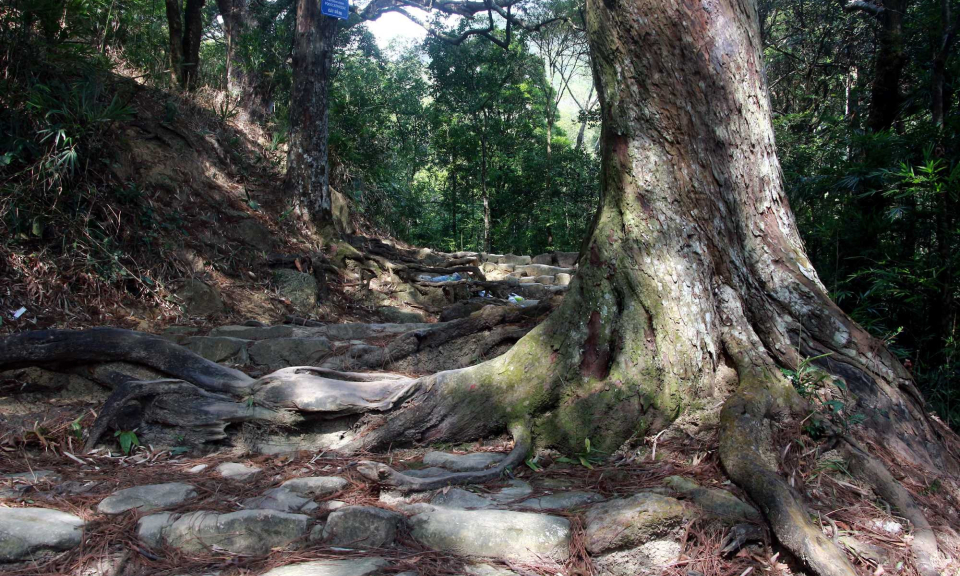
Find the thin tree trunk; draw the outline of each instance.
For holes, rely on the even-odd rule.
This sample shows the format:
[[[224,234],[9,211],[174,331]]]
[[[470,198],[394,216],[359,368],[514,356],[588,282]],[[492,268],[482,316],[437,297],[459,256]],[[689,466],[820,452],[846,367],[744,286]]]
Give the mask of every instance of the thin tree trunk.
[[[293,84],[291,95],[287,182],[289,189],[295,196],[299,213],[319,225],[332,222],[331,196],[329,188],[328,139],[329,87],[337,23],[336,19],[321,15],[317,0],[298,0],[296,27],[293,51]]]
[[[196,89],[199,76],[199,53],[203,27],[202,18],[202,10],[206,0],[186,0],[186,7],[184,13],[184,26],[182,40],[182,62],[181,83],[182,87],[188,90]]]
[[[950,0],[941,0],[941,27],[938,44],[935,49],[931,75],[931,111],[933,124],[940,128],[943,124],[948,104],[946,96],[946,69],[947,61],[956,37],[957,29],[956,25],[951,25],[951,13]]]
[[[183,21],[180,2],[179,0],[165,0],[165,4],[168,27],[168,41],[169,61],[171,80],[178,86],[182,84],[183,42]]]
[[[481,194],[483,209],[483,225],[482,250],[488,253],[492,253],[491,232],[490,234],[491,222],[491,213],[487,181],[488,150],[486,126],[486,117],[484,117],[481,139]]]
[[[226,46],[227,91],[239,99],[241,109],[254,121],[262,122],[270,116],[270,102],[271,98],[269,86],[264,77],[253,71],[246,69],[244,63],[240,61],[238,51],[243,34],[255,28],[258,24],[251,14],[248,0],[217,0],[219,10],[223,18]]]
[[[902,104],[901,85],[902,72],[906,61],[903,36],[903,17],[910,0],[885,0],[883,10],[878,16],[881,26],[878,38],[879,44],[874,67],[874,79],[872,87],[870,109],[867,121],[867,128],[874,132],[890,129],[898,116]]]

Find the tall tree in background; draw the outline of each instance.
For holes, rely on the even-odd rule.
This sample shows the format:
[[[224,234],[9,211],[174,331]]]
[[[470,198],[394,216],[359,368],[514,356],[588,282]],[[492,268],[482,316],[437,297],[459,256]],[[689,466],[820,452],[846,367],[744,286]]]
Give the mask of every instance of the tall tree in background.
[[[332,202],[329,188],[330,170],[328,159],[329,109],[329,87],[337,20],[321,14],[319,0],[298,0],[296,29],[293,53],[294,84],[291,95],[287,186],[297,199],[298,212],[318,225],[332,222]],[[355,11],[343,25],[349,27],[364,21],[374,20],[387,12],[398,12],[426,29],[431,36],[453,44],[459,44],[473,36],[483,37],[505,48],[513,41],[513,29],[536,30],[552,21],[529,24],[514,11],[525,0],[484,0],[480,2],[461,0],[439,3],[415,1],[373,0],[362,9]],[[460,16],[469,20],[480,13],[486,15],[486,24],[464,26],[454,34],[433,24],[423,22],[408,11],[409,7],[450,16]],[[505,21],[505,29],[501,36],[494,19]]]

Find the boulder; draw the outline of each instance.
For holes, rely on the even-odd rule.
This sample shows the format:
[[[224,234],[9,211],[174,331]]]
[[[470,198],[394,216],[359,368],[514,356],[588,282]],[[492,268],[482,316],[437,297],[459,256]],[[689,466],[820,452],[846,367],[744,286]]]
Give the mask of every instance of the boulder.
[[[700,486],[693,480],[678,476],[670,476],[665,481],[665,485],[675,492],[682,495],[709,514],[727,523],[734,524],[745,522],[751,523],[762,522],[763,518],[757,510],[725,490],[713,488],[704,488]]]
[[[366,576],[376,574],[389,564],[382,558],[367,557],[363,558],[342,560],[321,560],[292,564],[276,568],[266,572],[261,576]]]
[[[579,252],[558,252],[560,251],[554,253],[555,259],[555,264],[560,267],[572,268],[576,265],[579,258]]]
[[[542,284],[546,286],[554,285],[555,281],[555,276],[551,275],[541,275],[543,276],[538,276],[534,278],[534,282]]]
[[[423,459],[423,463],[428,466],[438,466],[448,470],[460,472],[465,471],[477,471],[492,467],[502,461],[506,456],[505,454],[493,452],[476,452],[463,455],[432,451],[426,454]]]
[[[182,340],[180,344],[195,353],[211,361],[219,363],[224,362],[229,362],[237,364],[244,364],[248,362],[247,345],[250,341],[242,339],[226,337],[214,337],[192,336]]]
[[[221,476],[228,479],[240,481],[248,478],[256,474],[262,470],[257,467],[249,466],[239,463],[222,463],[215,468]]]
[[[196,279],[188,279],[176,295],[182,300],[185,312],[190,316],[208,317],[224,312],[226,308],[218,289]]]
[[[490,557],[534,562],[546,557],[562,560],[569,556],[570,524],[567,519],[548,515],[500,510],[459,510],[444,508],[433,508],[414,515],[410,520],[412,536],[422,544],[432,549],[470,556]]]
[[[381,548],[391,545],[396,539],[399,528],[404,521],[404,516],[399,513],[371,506],[345,506],[330,513],[323,531],[323,539],[330,545],[335,546],[359,548]]]
[[[254,218],[245,217],[237,224],[230,227],[233,231],[232,235],[244,243],[257,249],[264,252],[269,252],[273,251],[274,245],[274,240],[273,235],[269,229]]]
[[[145,512],[176,505],[195,497],[197,493],[194,487],[188,484],[180,483],[167,483],[138,486],[117,491],[100,502],[96,510],[103,514],[119,514],[129,510],[136,509],[141,512]]]
[[[220,548],[235,554],[258,555],[267,553],[273,548],[286,545],[306,534],[311,519],[308,515],[284,513],[272,510],[243,510],[236,512],[223,514],[207,511],[197,511],[181,515],[161,514],[143,517],[138,524],[138,534],[144,543],[154,546],[165,544],[186,552],[201,552],[214,547]]]
[[[42,553],[66,551],[81,544],[83,521],[79,518],[61,511],[41,508],[0,508],[0,562],[8,562],[31,559]]]
[[[561,492],[532,498],[519,503],[520,506],[542,510],[547,510],[552,509],[563,510],[598,502],[604,498],[597,493],[582,491],[570,491],[568,492]]]
[[[634,547],[657,539],[668,534],[683,525],[688,515],[687,510],[681,502],[673,498],[649,492],[642,492],[629,498],[612,500],[590,506],[585,515],[585,546],[590,553],[597,554],[608,551]]]
[[[553,253],[546,253],[534,256],[531,260],[533,264],[550,265],[554,265],[554,257]]]
[[[503,264],[509,264],[518,265],[522,266],[531,264],[532,260],[531,256],[525,255],[518,255],[508,254],[500,257],[498,263]]]
[[[249,359],[257,365],[266,366],[272,371],[291,366],[297,366],[318,365],[333,349],[331,342],[326,338],[322,337],[312,338],[282,338],[258,341],[252,344],[249,349]]]
[[[425,319],[423,315],[418,312],[402,310],[402,309],[390,306],[382,306],[377,309],[378,314],[388,322],[401,324],[414,323],[424,323]]]
[[[309,314],[315,311],[318,302],[319,288],[318,282],[313,275],[289,269],[281,269],[274,272],[274,279],[280,295],[289,300],[294,309],[305,314]]]
[[[490,498],[499,503],[503,503],[514,502],[530,495],[533,490],[530,484],[522,480],[513,479],[507,482],[507,486],[489,494]]]
[[[554,284],[558,286],[568,286],[572,280],[572,275],[568,273],[559,273],[554,276]]]

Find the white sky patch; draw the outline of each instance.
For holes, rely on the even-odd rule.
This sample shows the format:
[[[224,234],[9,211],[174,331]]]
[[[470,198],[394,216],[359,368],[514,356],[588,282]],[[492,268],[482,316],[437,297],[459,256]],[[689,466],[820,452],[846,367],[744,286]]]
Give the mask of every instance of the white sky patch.
[[[376,38],[377,44],[382,50],[386,49],[395,41],[405,44],[412,42],[421,42],[426,36],[425,30],[402,15],[397,13],[386,13],[376,20],[371,22],[367,22],[366,25]],[[416,9],[410,9],[411,14],[426,21],[429,17],[427,13]]]

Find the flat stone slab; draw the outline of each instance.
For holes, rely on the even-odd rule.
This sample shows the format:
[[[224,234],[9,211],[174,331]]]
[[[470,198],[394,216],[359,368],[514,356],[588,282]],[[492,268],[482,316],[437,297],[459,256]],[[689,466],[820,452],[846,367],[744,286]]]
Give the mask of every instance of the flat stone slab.
[[[334,476],[326,476],[322,477],[304,477],[291,479],[283,483],[281,487],[285,489],[301,496],[310,497],[324,496],[338,492],[346,488],[349,483],[345,479]]]
[[[380,548],[391,545],[396,539],[398,530],[404,521],[404,516],[399,513],[372,506],[346,506],[331,512],[324,527],[322,537],[327,544],[340,547],[363,548]]]
[[[496,510],[479,510],[473,511],[435,508],[415,515],[409,521],[412,527],[411,534],[417,541],[433,549],[465,555],[529,561],[534,561],[543,556],[563,560],[569,555],[570,525],[567,519],[542,514]]]
[[[241,504],[244,508],[251,509],[268,509],[282,512],[299,513],[307,513],[317,509],[318,505],[312,499],[300,496],[288,490],[279,487],[265,491],[262,495],[243,500]]]
[[[478,452],[466,454],[456,454],[432,451],[426,454],[423,459],[423,463],[428,466],[438,466],[453,471],[479,471],[494,466],[504,459],[506,455],[501,453],[489,452]]]
[[[29,559],[40,553],[66,551],[81,544],[83,522],[79,517],[56,510],[40,508],[0,508],[0,562],[8,562]]]
[[[248,352],[250,359],[254,364],[266,366],[273,370],[292,366],[315,365],[320,363],[334,349],[329,339],[321,337],[313,338],[281,338],[257,341],[249,348]]]
[[[582,491],[570,491],[541,496],[529,499],[519,503],[518,506],[527,507],[542,510],[547,510],[552,509],[563,510],[598,502],[604,499],[597,493]]]
[[[484,497],[472,492],[459,488],[452,488],[446,491],[439,491],[429,502],[436,506],[457,509],[480,509],[492,507],[496,504],[493,500]]]
[[[222,477],[234,480],[243,480],[252,476],[260,472],[260,468],[238,463],[223,463],[217,466],[216,470]]]
[[[236,554],[265,554],[273,548],[286,545],[306,534],[311,517],[306,515],[286,513],[272,510],[242,510],[237,512],[222,514],[206,511],[197,511],[182,515],[160,514],[143,517],[138,524],[138,534],[144,543],[153,546],[163,543],[187,552],[199,552],[212,548],[220,548]]]
[[[238,338],[224,337],[214,337],[192,336],[182,340],[181,345],[201,356],[213,362],[218,362],[232,361],[239,364],[247,363],[248,358],[246,348],[250,341]]]
[[[368,558],[341,560],[322,560],[293,564],[276,568],[266,572],[261,576],[366,576],[375,574],[388,565],[387,561],[382,558]]]
[[[681,502],[673,498],[650,492],[642,492],[628,498],[612,500],[590,506],[585,515],[585,542],[587,550],[594,554],[643,544],[669,533],[683,524],[687,517],[687,509]]]
[[[192,485],[181,483],[167,483],[165,484],[143,485],[118,491],[101,501],[97,508],[98,512],[105,514],[118,514],[133,509],[137,509],[142,512],[151,511],[179,504],[196,496],[197,492]]]

